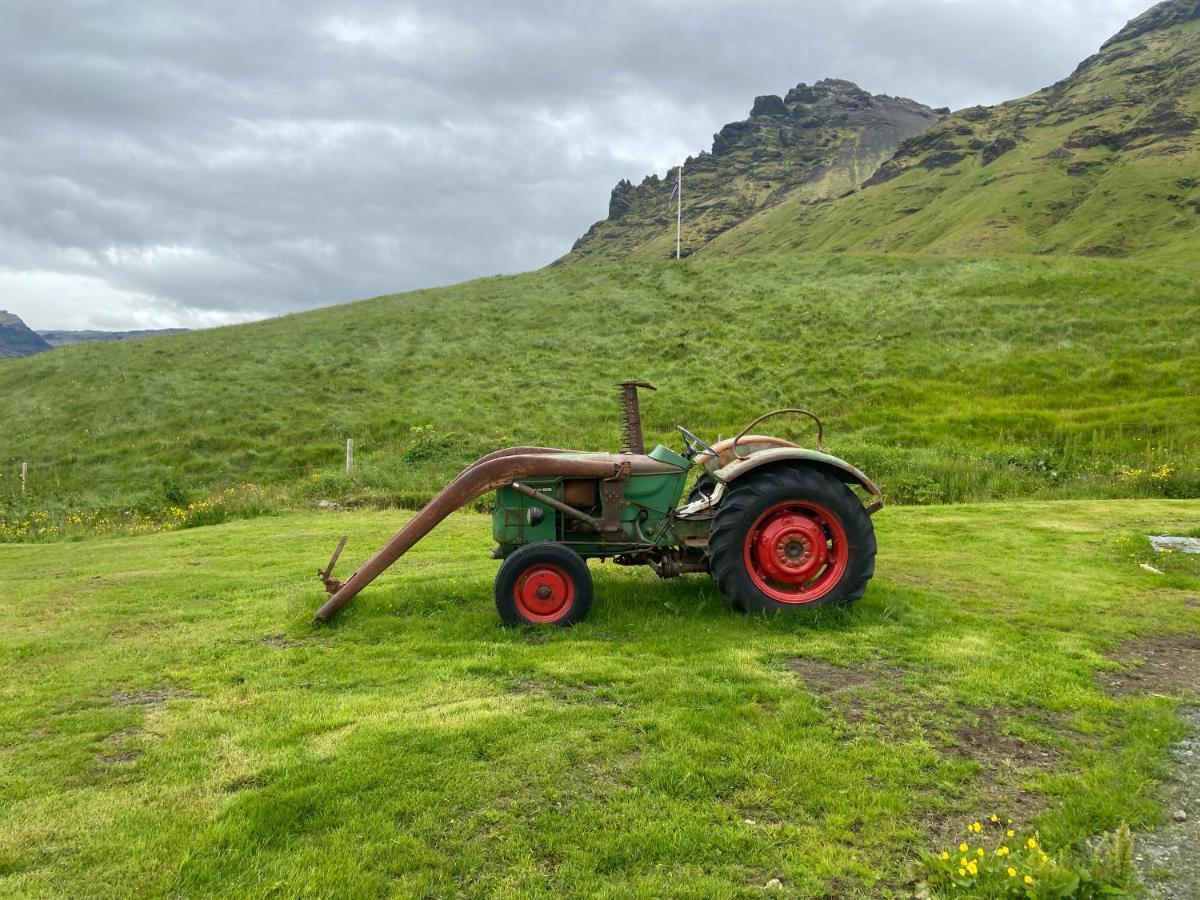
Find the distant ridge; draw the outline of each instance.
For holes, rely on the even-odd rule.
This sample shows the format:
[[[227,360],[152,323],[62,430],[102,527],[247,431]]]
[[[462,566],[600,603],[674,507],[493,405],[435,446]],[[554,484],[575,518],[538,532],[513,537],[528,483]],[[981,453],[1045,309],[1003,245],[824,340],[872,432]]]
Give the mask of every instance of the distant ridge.
[[[36,332],[28,327],[20,317],[7,311],[0,310],[0,358],[15,358],[29,356],[60,347],[81,343],[107,342],[130,339],[188,333],[189,329],[171,329],[116,331],[78,331],[52,330]]]
[[[118,331],[97,331],[93,330],[77,331],[55,330],[41,331],[37,332],[50,346],[55,348],[80,343],[107,342],[111,341],[181,334],[188,333],[191,329],[161,329]]]
[[[17,316],[4,310],[0,310],[0,358],[15,358],[33,355],[51,349],[51,345],[30,328]]]

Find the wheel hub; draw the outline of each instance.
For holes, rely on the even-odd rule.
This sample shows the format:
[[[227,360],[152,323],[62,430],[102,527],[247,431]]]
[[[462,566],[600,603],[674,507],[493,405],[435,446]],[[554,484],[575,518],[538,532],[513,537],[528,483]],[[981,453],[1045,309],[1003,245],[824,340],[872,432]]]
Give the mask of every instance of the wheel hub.
[[[744,546],[744,560],[748,576],[756,587],[769,597],[781,603],[802,604],[817,601],[833,589],[845,571],[849,560],[849,547],[844,526],[835,514],[823,505],[807,499],[797,499],[776,504],[765,511],[747,533]]]
[[[760,531],[754,543],[753,551],[762,572],[769,579],[787,584],[800,584],[812,577],[826,562],[828,555],[827,539],[819,523],[812,518],[793,513],[784,513],[772,517]]]
[[[518,607],[528,618],[545,620],[554,618],[569,606],[574,596],[574,585],[568,574],[563,569],[553,565],[536,565],[522,573],[514,588],[514,598]]]

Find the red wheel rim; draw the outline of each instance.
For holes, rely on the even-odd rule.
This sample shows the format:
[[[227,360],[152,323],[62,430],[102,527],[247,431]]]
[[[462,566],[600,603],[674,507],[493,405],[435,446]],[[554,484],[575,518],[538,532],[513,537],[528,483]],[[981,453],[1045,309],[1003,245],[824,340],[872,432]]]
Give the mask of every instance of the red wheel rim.
[[[848,564],[849,550],[845,530],[839,518],[824,506],[808,501],[787,501],[773,506],[759,517],[747,534],[744,547],[744,560],[748,574],[757,588],[772,599],[787,604],[810,604],[828,594],[841,578]]]
[[[553,564],[536,564],[523,571],[514,585],[514,602],[519,613],[526,621],[545,623],[557,621],[567,614],[574,600],[575,590],[573,579],[563,568]]]

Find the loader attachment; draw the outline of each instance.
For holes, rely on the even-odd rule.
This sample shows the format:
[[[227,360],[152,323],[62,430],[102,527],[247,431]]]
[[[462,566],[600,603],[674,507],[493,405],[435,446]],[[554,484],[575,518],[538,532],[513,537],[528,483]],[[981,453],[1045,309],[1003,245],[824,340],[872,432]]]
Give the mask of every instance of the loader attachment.
[[[492,490],[520,480],[542,476],[570,478],[616,479],[628,475],[630,465],[617,456],[603,453],[582,453],[545,447],[517,447],[495,452],[483,457],[465,469],[447,485],[395,535],[371,557],[344,583],[332,577],[332,570],[345,542],[344,538],[327,568],[318,573],[331,597],[314,615],[318,621],[327,622],[363,589],[453,512]]]

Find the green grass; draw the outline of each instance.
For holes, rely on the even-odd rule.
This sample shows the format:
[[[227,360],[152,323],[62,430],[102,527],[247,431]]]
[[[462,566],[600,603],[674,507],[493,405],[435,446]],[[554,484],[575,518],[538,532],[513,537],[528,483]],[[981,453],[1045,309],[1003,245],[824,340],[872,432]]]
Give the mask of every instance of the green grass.
[[[766,408],[798,404],[817,410],[827,423],[829,446],[881,482],[892,502],[921,503],[1020,497],[1195,496],[1200,494],[1200,286],[1195,270],[1093,260],[818,258],[790,256],[556,269],[370,300],[248,325],[157,339],[67,348],[29,359],[0,362],[0,519],[16,531],[32,512],[165,511],[229,486],[251,482],[279,493],[278,505],[306,505],[327,497],[407,505],[423,502],[464,464],[497,447],[526,442],[589,449],[616,449],[618,426],[614,381],[639,376],[659,386],[643,403],[650,437],[670,441],[677,422],[706,437],[729,436]],[[344,441],[356,440],[356,476],[341,474]],[[805,428],[781,419],[771,430],[811,443]],[[16,476],[20,461],[30,461],[28,493],[21,497]]]
[[[1035,825],[1055,854],[1125,820],[1138,827],[1159,821],[1158,789],[1167,747],[1180,731],[1173,701],[1161,695],[1106,696],[1092,678],[1118,643],[1137,635],[1197,631],[1199,577],[1146,574],[1126,552],[1120,536],[1195,527],[1198,502],[1131,501],[1003,504],[886,511],[879,516],[880,570],[864,601],[851,613],[769,618],[734,615],[704,577],[661,583],[645,572],[595,567],[598,599],[588,623],[566,632],[504,630],[491,606],[487,522],[477,514],[459,513],[357,600],[333,628],[310,624],[321,593],[311,574],[343,530],[352,534],[346,565],[365,556],[404,516],[393,512],[292,514],[190,531],[58,545],[0,546],[5,627],[0,640],[0,893],[30,896],[209,895],[735,896],[752,894],[775,876],[798,895],[882,896],[903,891],[919,849],[992,811]],[[1052,752],[1047,766],[974,763],[960,745],[964,727],[995,741]],[[788,666],[796,658],[848,667],[806,684]],[[841,673],[865,677],[855,691],[829,697]]]

